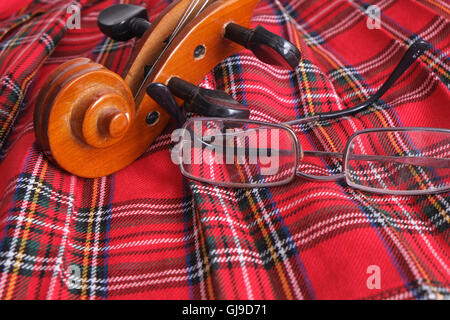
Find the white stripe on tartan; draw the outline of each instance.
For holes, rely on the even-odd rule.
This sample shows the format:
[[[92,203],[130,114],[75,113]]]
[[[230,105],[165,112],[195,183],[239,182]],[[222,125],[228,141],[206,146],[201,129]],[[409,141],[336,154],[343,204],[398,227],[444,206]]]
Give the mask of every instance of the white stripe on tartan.
[[[393,45],[389,46],[387,50],[382,52],[380,55],[375,57],[375,58],[354,67],[359,73],[359,74],[363,74],[375,69],[376,68],[380,66],[384,65],[393,58],[397,56],[397,53],[404,47],[397,42],[394,42]]]
[[[297,299],[304,299],[304,295],[302,293],[297,280],[288,259],[286,249],[281,245],[281,241],[277,231],[273,224],[271,219],[268,218],[267,211],[260,196],[261,189],[250,189],[249,192],[254,194],[256,198],[256,203],[260,209],[262,219],[265,221],[269,229],[270,233],[274,240],[273,247],[275,250],[276,254],[281,256],[281,261],[285,267],[289,278],[293,287],[295,295]],[[280,216],[280,213],[278,209],[274,209],[277,211],[277,216]]]
[[[359,212],[355,212],[354,214],[348,214],[344,217],[338,216],[331,220],[343,220],[348,217],[352,218],[357,218],[356,220],[352,220],[337,224],[333,222],[328,230],[323,229],[319,229],[319,232],[307,237],[305,235],[311,230],[307,230],[301,233],[294,234],[294,239],[301,239],[295,243],[299,246],[303,245],[313,240],[326,232],[330,232],[340,227],[344,227],[348,225],[361,223],[365,221],[368,222],[364,215]],[[112,283],[124,281],[137,280],[145,278],[152,278],[166,275],[170,275],[184,273],[186,269],[172,269],[161,272],[115,277],[108,278],[108,283]],[[233,257],[233,253],[237,251],[239,252],[238,248],[226,248],[222,249],[212,250],[208,253],[212,256],[216,256],[211,258],[211,262],[214,263],[234,261],[238,261],[240,257]],[[239,251],[247,255],[244,259],[257,265],[262,265],[271,261],[270,257],[262,261],[256,252],[252,252],[248,250],[244,249]],[[46,267],[34,267],[33,264],[26,264],[23,269],[38,271],[46,270],[50,270],[55,267],[50,265]],[[87,283],[105,283],[107,279],[88,279]],[[269,256],[269,251],[262,252],[261,256]],[[227,257],[220,258],[220,254],[226,253]],[[30,257],[26,260],[32,260],[36,257]],[[197,265],[199,271],[204,269]],[[365,219],[359,219],[358,215],[359,215]],[[284,245],[287,240],[286,238],[282,244]],[[230,260],[227,256],[231,256]],[[320,225],[315,228],[321,227]]]
[[[74,209],[74,195],[75,185],[77,180],[73,174],[70,178],[69,196],[70,200],[68,205],[66,214],[65,223],[56,261],[54,271],[50,282],[49,289],[47,294],[46,299],[49,300],[53,299],[53,295],[55,284],[58,279],[63,279],[63,275],[65,270],[62,270],[63,261],[66,245],[67,239],[69,236],[70,230],[70,223],[71,219]],[[61,282],[66,284],[68,282]]]
[[[33,132],[33,123],[31,122],[24,122],[26,123],[21,123],[15,124],[14,129],[15,136],[14,137],[13,141],[10,141],[7,146],[5,146],[2,157],[2,159],[6,159],[13,147],[19,143],[22,137],[23,137],[27,134]]]
[[[39,25],[43,25],[38,29],[42,30],[41,32],[34,35],[34,41],[30,42],[28,46],[21,48],[21,50],[8,65],[8,69],[5,70],[4,74],[8,74],[12,72],[12,69],[16,67],[23,59],[23,55],[28,53],[28,51],[33,44],[37,43],[42,36],[49,27],[52,24],[56,21],[64,24],[58,16],[66,10],[66,6],[62,5],[60,9],[55,11],[53,16],[46,20],[38,20]],[[25,28],[26,26],[21,27]]]
[[[424,232],[420,232],[420,229],[417,229],[422,239],[431,252],[447,273],[449,276],[450,274],[450,269],[445,263],[442,259],[442,258],[438,256],[435,250],[431,245],[428,239],[423,233]],[[401,202],[396,200],[398,207],[403,211],[404,215],[408,217],[411,222],[411,223],[416,224],[416,222],[406,209],[404,207]],[[436,196],[441,198],[445,208],[443,208],[447,213],[450,212],[450,207],[446,201],[440,195],[436,195]],[[405,143],[399,139],[398,140],[401,145],[404,150],[407,147],[403,144]],[[421,175],[425,180],[429,181],[422,169]],[[396,197],[391,195],[392,199],[396,199]]]
[[[47,197],[51,200],[65,205],[69,205],[71,200],[70,197],[59,193],[46,185],[47,184],[41,184],[40,186],[41,190],[41,194]],[[22,178],[22,181],[27,182],[25,183],[32,185],[35,189],[39,184],[39,182],[34,179],[24,178]],[[45,161],[47,161],[46,158]]]
[[[0,52],[1,56],[6,50],[13,48],[11,46],[11,44],[15,44],[17,47],[19,44],[21,45],[29,43],[36,40],[33,37],[21,35],[21,36],[12,38],[7,40],[0,44]]]
[[[201,272],[197,273],[199,274],[200,300],[207,300],[206,291],[206,286],[207,284],[203,276],[206,271],[206,265],[201,257],[200,250],[200,241],[197,233],[196,232],[194,239],[195,248],[195,252],[196,258],[198,262],[197,265],[200,264],[199,268]],[[192,217],[193,228],[202,228],[200,225],[200,221],[198,221],[196,211],[194,205],[192,201],[191,213],[193,218]],[[190,278],[189,268],[185,269]],[[210,261],[210,253],[208,253],[207,256],[208,261]],[[184,211],[183,214],[187,214]],[[188,243],[188,241],[185,242]]]
[[[24,218],[19,217],[15,216],[10,218],[9,221],[18,221],[22,222],[24,221],[30,224],[31,225],[43,228],[45,228],[58,232],[60,232],[64,230],[64,228],[56,225],[51,222],[47,222],[39,220],[39,217],[31,218],[26,217]]]
[[[425,237],[419,228],[415,228],[419,233],[425,243],[425,244],[430,250],[440,264],[442,265],[443,261],[437,254],[435,250],[431,245],[429,241]],[[395,196],[391,196],[391,197],[395,202],[400,209],[409,219],[413,225],[417,225],[416,222],[409,214],[402,204],[402,202]],[[362,145],[360,140],[355,140],[358,144],[359,148],[364,152],[364,146]],[[395,139],[400,143],[403,150],[407,149],[406,145],[399,139]],[[373,174],[378,177],[378,173],[374,169],[372,165],[371,164]],[[394,125],[388,117],[386,115],[385,119],[386,118],[389,124],[393,126]],[[378,179],[383,186],[384,184],[383,179],[381,177]],[[385,109],[380,112],[386,113]],[[380,213],[386,218],[387,218],[384,214]],[[416,90],[419,92],[420,88]],[[422,94],[426,94],[424,93],[422,92]],[[448,266],[447,269],[445,270],[448,270]]]
[[[45,33],[45,30],[48,30],[49,25],[55,21],[61,21],[58,17],[59,14],[64,11],[65,8],[62,7],[60,11],[56,11],[54,16],[46,21],[44,20],[39,20],[39,23],[43,25],[42,28],[43,31],[41,33],[37,33],[34,38],[36,40],[32,42],[27,46],[20,51],[19,54],[15,55],[13,59],[9,63],[7,69],[5,69],[4,74],[11,74],[18,64],[19,65],[21,60],[23,60],[23,55],[27,53],[33,43],[38,42],[41,35]],[[12,112],[7,116],[9,121],[12,118],[17,118],[17,112]],[[0,148],[4,143],[9,135],[4,135],[0,140]],[[23,98],[23,94],[22,90],[19,90],[18,99],[18,104]],[[14,86],[16,86],[13,82],[13,91],[16,91]],[[21,28],[25,28],[25,26]],[[17,96],[17,91],[16,94]]]
[[[418,36],[425,40],[429,39],[436,34],[441,31],[444,27],[448,26],[448,21],[441,17],[438,17],[434,23],[425,30],[421,32]],[[383,23],[383,28],[385,29],[402,41],[407,42],[410,46],[415,40],[416,42],[417,37],[410,39],[410,35],[405,35],[389,22],[384,20]],[[429,49],[425,54],[429,59],[433,60],[434,64],[438,64],[441,67],[447,71],[450,71],[450,65],[443,62],[441,57],[445,57],[448,59],[443,51],[440,57],[436,57]]]
[[[326,7],[321,9],[316,15],[309,19],[308,18],[308,23],[310,24],[312,23],[324,14],[326,13],[333,8],[338,4],[342,4],[342,2],[338,1],[333,1]],[[291,8],[292,7],[296,4],[291,4]]]
[[[437,2],[441,5],[449,9],[450,9],[450,3],[446,2],[447,1],[435,0],[435,2]]]
[[[104,35],[101,33],[97,33],[90,35],[84,35],[86,34],[80,35],[76,35],[72,33],[69,37],[64,37],[60,40],[59,44],[77,44],[85,42],[99,42],[103,39]],[[59,57],[55,57],[52,59],[63,59],[67,61],[69,56],[65,55],[63,56]],[[90,49],[88,53],[92,53],[92,49]],[[81,56],[78,53],[77,57]],[[81,55],[84,56],[86,55]]]
[[[183,213],[184,208],[179,208],[171,210],[169,205],[156,205],[141,203],[137,204],[129,205],[125,205],[118,207],[112,207],[111,212],[111,218],[116,219],[136,216],[139,215],[154,215],[158,216],[165,215],[169,215],[178,216]],[[76,219],[81,222],[89,222],[89,217],[84,217],[89,215],[89,213],[83,212],[78,212],[78,215],[83,218]],[[98,218],[104,220],[109,219],[106,215]],[[190,200],[185,204],[189,205],[193,202]],[[174,203],[173,207],[178,207],[178,203]],[[173,201],[180,201],[174,198]]]
[[[404,247],[403,242],[399,239],[397,237],[392,231],[390,227],[386,227],[388,228],[383,228],[386,234],[396,247],[400,253],[406,263],[406,265],[409,269],[417,281],[422,277],[415,264],[408,252]],[[364,195],[357,192],[351,189],[350,192],[354,198],[360,202],[366,209],[366,210],[370,211],[371,215],[377,219],[375,220],[382,220],[385,216],[382,211],[378,211],[373,208],[368,201]],[[398,260],[399,259],[393,256],[390,259],[394,259]]]
[[[21,88],[17,83],[12,81],[11,79],[11,75],[7,73],[4,74],[7,76],[2,76],[0,79],[0,85],[3,86],[3,85],[7,88],[11,90],[16,96],[20,96],[22,92]]]
[[[392,233],[388,229],[388,234],[405,257],[407,263],[417,278],[417,270],[413,264],[412,265],[410,257],[405,253],[405,251],[399,242]],[[392,121],[388,116],[385,110],[382,111],[388,121],[392,123]],[[303,29],[297,22],[296,25],[302,32],[302,33],[307,34]],[[339,64],[338,60],[332,55],[331,54],[327,52],[329,56],[333,59]],[[360,86],[360,84],[356,81],[355,80],[356,85]],[[281,9],[282,7],[278,1],[276,1],[279,5]],[[374,211],[371,207],[369,210]],[[295,23],[295,19],[292,19],[294,23]],[[327,51],[326,50],[322,48],[323,51]],[[322,46],[317,46],[320,47]]]
[[[299,248],[308,244],[314,240],[328,233],[344,228],[349,225],[360,225],[364,228],[364,224],[368,227],[370,226],[370,222],[364,214],[360,212],[353,212],[340,215],[338,215],[328,219],[320,221],[302,231],[292,234],[296,246]],[[388,226],[407,231],[419,231],[422,229],[432,232],[432,229],[425,225],[421,227],[415,226],[412,228],[407,226],[407,224],[400,221],[396,221],[388,216],[387,219],[379,219],[374,221],[384,227]],[[262,251],[258,251],[259,255],[259,260],[265,265],[270,262],[273,262],[273,256],[272,258],[269,248]],[[277,244],[276,248],[283,250],[293,249],[294,247],[289,239],[284,239]],[[256,252],[252,253],[246,249],[246,253],[255,258]],[[392,222],[387,225],[386,220],[391,220]],[[221,220],[219,218],[210,220]]]
[[[239,251],[240,264],[242,268],[242,273],[245,286],[247,294],[249,300],[254,300],[253,290],[250,283],[246,266],[245,261],[242,254],[242,247],[239,240],[238,236],[231,220],[231,216],[228,211],[228,209],[219,191],[218,193],[219,188],[215,187],[213,189],[215,193],[218,198],[230,228],[234,242]],[[214,166],[209,166],[210,170],[210,176],[214,181]],[[212,156],[209,152],[207,155],[209,157],[208,162],[209,164],[213,160]],[[230,87],[234,86],[233,85],[233,81],[234,80],[230,79]]]
[[[164,134],[166,135],[161,135],[156,138],[155,140],[149,147],[146,151],[146,153],[157,149],[159,148],[166,147],[168,148],[172,143],[171,138],[171,134]]]
[[[434,235],[429,233],[428,234],[424,234],[422,230],[419,229],[421,228],[416,228],[418,231],[421,238],[432,254],[441,266],[448,276],[450,275],[450,269],[449,267],[444,261],[437,253],[435,249],[430,242],[429,238],[431,237],[434,238]],[[411,222],[411,223],[415,224],[419,221],[414,220],[414,219],[409,212],[403,206],[400,201],[398,204],[399,206],[402,210],[405,216],[407,216]],[[447,260],[448,262],[449,258],[447,255]],[[395,196],[392,197],[395,198]]]
[[[334,36],[339,34],[346,30],[352,25],[358,21],[367,17],[364,11],[357,10],[353,10],[348,16],[319,35],[321,36],[316,36],[317,40],[321,40],[325,42]],[[382,10],[394,2],[391,0],[385,0],[377,2],[377,6]],[[353,1],[346,1],[350,3],[359,8],[360,6],[351,2]],[[313,40],[317,43],[316,39]]]
[[[194,232],[185,237],[184,236],[168,238],[162,238],[142,240],[131,241],[109,246],[109,251],[121,250],[124,249],[140,247],[156,245],[167,244],[177,244],[181,243],[184,244],[186,240],[192,239],[198,231],[194,229]],[[82,252],[86,249],[81,245],[75,244],[71,244],[72,248]],[[97,251],[106,251],[107,247],[99,247]],[[91,248],[87,251],[92,251],[93,249]]]
[[[5,289],[6,279],[8,278],[10,266],[13,266],[14,261],[21,258],[17,251],[19,248],[19,237],[22,230],[22,224],[24,220],[28,213],[26,209],[36,189],[30,184],[25,184],[26,191],[18,215],[19,217],[17,225],[15,227],[11,242],[10,247],[7,254],[7,258],[4,264],[3,273],[0,280],[0,298],[3,297],[3,293]],[[34,167],[32,171],[32,175],[35,179],[39,179],[38,175],[41,164],[43,161],[42,155],[39,154],[38,158],[34,165]],[[18,189],[22,185],[22,179],[19,179],[17,186]],[[24,240],[20,238],[21,242]],[[15,202],[11,205],[14,206]],[[23,264],[23,260],[21,263]],[[12,212],[11,215],[12,218]]]
[[[29,262],[33,265],[34,263],[38,262],[42,264],[49,264],[53,262],[56,262],[57,258],[58,257],[45,257],[33,256],[26,253],[24,253],[23,256],[23,260]],[[6,252],[0,252],[0,257],[5,258],[7,258],[9,254]]]
[[[245,193],[246,189],[238,189],[237,188],[235,192],[229,191],[233,189],[223,188],[219,188],[217,191],[220,195],[227,198],[227,200],[232,200],[237,202],[241,201],[246,198],[246,197]],[[192,190],[201,195],[205,195],[208,196],[212,193],[214,192],[214,186],[210,184],[203,184],[197,183],[191,185],[192,189]]]
[[[317,43],[316,46],[319,49],[323,52],[326,53],[329,58],[332,59],[339,68],[343,68],[344,67],[340,61],[340,60],[336,58],[336,56],[329,51],[324,48],[321,44]],[[290,16],[291,21],[296,28],[299,29],[302,34],[307,35],[309,35],[308,34],[301,24],[299,24],[296,20],[291,17]],[[356,87],[361,88],[359,89],[364,88],[364,87],[360,81],[355,77],[351,74],[347,75],[352,81]],[[282,12],[287,15],[287,13],[285,9],[280,3],[278,0],[273,1],[278,5]]]
[[[124,286],[127,287],[140,286],[139,281],[143,279],[163,278],[154,280],[163,283],[171,282],[172,275],[183,274],[186,283],[188,279],[186,272],[186,268],[181,268],[177,269],[171,269],[158,272],[149,273],[145,273],[137,275],[128,275],[112,277],[108,279],[97,278],[95,279],[91,278],[86,280],[87,283],[96,290],[104,290],[106,289],[105,285],[107,282],[111,284],[126,282],[125,284],[117,284],[116,287],[120,287]],[[241,257],[232,253],[239,249],[223,250],[221,249],[217,251],[214,249],[211,255],[211,263],[215,264],[233,262],[240,262]],[[55,270],[55,265],[37,266],[26,262],[21,269],[35,272],[50,271]],[[205,270],[205,266],[202,261],[201,261],[194,266],[188,266],[188,272],[192,275],[194,279],[198,279]],[[245,255],[241,258],[248,262],[255,264],[259,267],[262,267],[262,263],[254,258],[252,255]],[[63,279],[63,283],[67,283],[69,277],[68,276]],[[220,254],[225,254],[225,257],[220,257]],[[0,261],[0,265],[2,265],[3,261]],[[138,282],[137,284],[132,283],[134,282]],[[76,278],[71,280],[77,280]],[[80,287],[77,289],[81,289],[81,285]]]
[[[228,208],[223,199],[220,193],[216,191],[216,195],[218,198],[223,209],[223,212],[226,216],[227,221],[230,227],[230,230],[232,234],[234,242],[238,251],[238,255],[240,264],[242,268],[241,269],[246,290],[247,294],[249,300],[254,300],[254,297],[250,281],[249,280],[248,273],[245,261],[243,254],[242,247],[240,243],[239,237],[237,234],[233,224],[231,220],[231,216],[229,212]],[[218,190],[220,188],[215,187],[214,190]]]
[[[100,178],[100,183],[98,204],[93,204],[99,209],[93,214],[95,215],[94,224],[94,239],[92,248],[93,248],[92,252],[91,273],[91,278],[95,281],[97,274],[97,257],[99,246],[100,227],[101,225],[102,216],[108,216],[108,210],[103,210],[103,208],[105,201],[109,201],[105,197],[106,177]],[[95,299],[96,295],[95,289],[91,285],[90,290],[90,300]],[[107,247],[106,246],[102,248],[106,251]]]

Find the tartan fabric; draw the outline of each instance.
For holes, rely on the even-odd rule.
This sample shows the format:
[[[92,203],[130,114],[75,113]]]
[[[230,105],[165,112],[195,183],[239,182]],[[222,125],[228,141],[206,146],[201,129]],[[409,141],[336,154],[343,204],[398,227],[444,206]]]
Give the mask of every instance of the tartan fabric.
[[[89,57],[117,72],[122,71],[135,42],[118,43],[105,38],[96,27],[96,16],[100,10],[117,1],[82,2],[82,30],[65,30],[69,1],[28,1],[26,7],[11,3],[0,16],[1,55],[0,142],[2,157],[0,164],[0,299],[7,299],[429,299],[450,299],[449,217],[450,209],[449,193],[416,197],[375,195],[355,191],[341,182],[313,182],[298,178],[288,185],[269,189],[227,189],[183,180],[178,168],[170,161],[170,134],[175,127],[172,123],[134,164],[110,177],[83,179],[68,174],[46,160],[36,145],[32,125],[32,115],[37,93],[47,74],[60,63],[76,57]],[[367,111],[348,118],[312,124],[301,128],[299,139],[313,149],[342,150],[349,135],[362,128],[398,126],[420,126],[450,128],[450,5],[444,0],[383,0],[370,2],[355,0],[265,0],[258,4],[252,21],[290,40],[300,48],[303,57],[295,72],[265,65],[246,50],[221,62],[204,80],[202,86],[225,90],[251,110],[251,119],[279,122],[327,111],[347,108],[365,99],[383,83],[409,45],[419,37],[433,46],[384,97]],[[368,29],[366,10],[371,3],[381,7],[381,29]],[[381,289],[369,289],[370,266],[378,266],[381,274]],[[167,1],[145,1],[150,17],[154,17],[167,5]],[[70,285],[73,273],[81,279]]]

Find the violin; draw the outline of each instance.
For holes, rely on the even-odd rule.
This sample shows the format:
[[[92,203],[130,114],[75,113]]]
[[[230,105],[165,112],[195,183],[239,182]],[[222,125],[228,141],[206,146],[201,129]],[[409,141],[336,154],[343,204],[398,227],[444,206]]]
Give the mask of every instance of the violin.
[[[173,117],[180,126],[184,120],[184,114],[180,106],[184,105],[188,111],[208,116],[239,118],[249,118],[249,110],[221,91],[198,88],[205,75],[224,59],[240,51],[244,47],[250,49],[262,62],[293,69],[299,64],[300,52],[292,43],[259,26],[249,30],[251,16],[258,0],[179,0],[168,6],[155,21],[149,22],[145,8],[128,4],[115,5],[104,10],[98,15],[98,26],[104,34],[118,41],[125,41],[135,38],[139,39],[122,76],[87,58],[79,58],[68,61],[59,66],[48,76],[39,92],[34,117],[34,125],[36,140],[46,156],[65,170],[80,177],[92,178],[109,175],[126,167],[142,155]]]

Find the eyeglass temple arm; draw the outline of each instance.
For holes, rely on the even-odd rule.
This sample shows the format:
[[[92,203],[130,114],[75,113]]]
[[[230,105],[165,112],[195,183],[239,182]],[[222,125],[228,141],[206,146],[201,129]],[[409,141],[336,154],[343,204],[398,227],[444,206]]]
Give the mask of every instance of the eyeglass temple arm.
[[[365,109],[370,105],[374,103],[382,97],[390,88],[419,57],[430,48],[429,44],[422,40],[418,40],[411,45],[403,56],[401,60],[389,77],[381,87],[370,97],[365,101],[361,103],[356,106],[343,110],[336,111],[319,114],[317,115],[319,120],[326,119],[330,119],[343,116],[351,115],[361,111]]]

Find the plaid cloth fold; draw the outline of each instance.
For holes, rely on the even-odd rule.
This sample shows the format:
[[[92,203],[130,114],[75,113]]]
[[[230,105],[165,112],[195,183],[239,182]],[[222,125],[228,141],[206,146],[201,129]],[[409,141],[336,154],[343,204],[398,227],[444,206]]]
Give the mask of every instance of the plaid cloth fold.
[[[373,195],[353,190],[341,182],[313,182],[298,178],[288,185],[267,189],[226,189],[184,180],[176,166],[170,161],[171,131],[175,128],[172,123],[134,164],[109,177],[84,179],[70,175],[46,160],[36,145],[32,125],[32,115],[38,91],[48,73],[63,62],[76,57],[88,57],[119,73],[123,70],[135,42],[115,42],[102,35],[96,27],[96,17],[103,8],[118,2],[110,1],[73,3],[81,7],[82,29],[65,30],[69,1],[32,1],[24,10],[12,4],[15,14],[0,21],[0,152],[0,299],[328,299],[450,299],[450,200],[449,193],[417,197]],[[257,5],[252,21],[292,41],[302,51],[302,60],[294,72],[263,64],[246,50],[221,62],[203,81],[202,86],[224,90],[251,110],[251,119],[274,122],[281,122],[322,112],[348,108],[365,99],[381,85],[411,43],[420,38],[430,43],[433,48],[420,58],[385,96],[368,110],[348,118],[311,124],[302,130],[313,148],[342,151],[349,135],[362,128],[402,126],[450,127],[450,6],[445,0],[383,0],[370,2],[355,0],[264,0]],[[368,29],[370,4],[381,8],[381,29]],[[147,1],[140,4],[146,5],[152,20],[167,5],[167,1]],[[380,287],[370,287],[372,270],[380,271]]]

